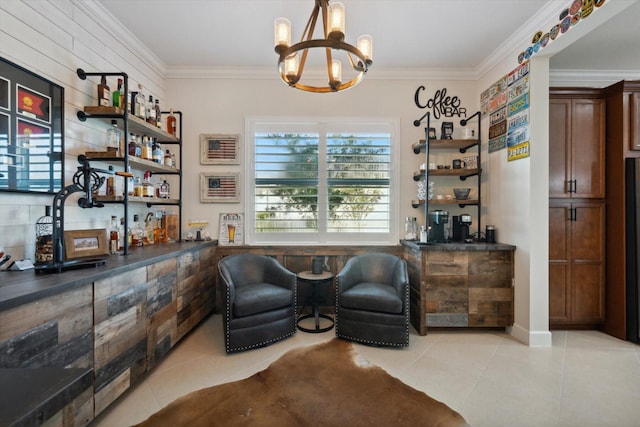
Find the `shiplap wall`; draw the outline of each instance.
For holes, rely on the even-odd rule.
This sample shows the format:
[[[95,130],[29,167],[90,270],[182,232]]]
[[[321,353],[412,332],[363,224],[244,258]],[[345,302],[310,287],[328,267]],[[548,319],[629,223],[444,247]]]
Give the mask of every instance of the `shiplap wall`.
[[[77,156],[87,151],[104,149],[106,126],[95,121],[80,122],[75,114],[85,106],[96,104],[98,78],[91,77],[84,81],[77,78],[76,69],[82,67],[85,71],[126,72],[129,77],[129,89],[142,82],[144,93],[160,99],[161,105],[165,105],[164,65],[92,0],[1,0],[0,5],[0,56],[64,87],[65,95],[65,184],[69,185],[78,165]],[[35,221],[45,213],[45,206],[52,203],[53,195],[20,194],[1,192],[0,197],[0,246],[15,259],[28,258],[33,260],[35,244]],[[65,229],[106,228],[111,215],[123,216],[122,206],[110,205],[101,209],[82,209],[77,206],[78,193],[69,197],[65,205]],[[113,90],[116,86],[116,77],[109,82]]]

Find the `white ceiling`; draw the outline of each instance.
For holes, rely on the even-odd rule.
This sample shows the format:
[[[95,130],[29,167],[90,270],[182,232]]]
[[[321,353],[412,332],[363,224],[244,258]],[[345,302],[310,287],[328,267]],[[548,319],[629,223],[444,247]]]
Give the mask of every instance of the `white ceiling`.
[[[487,66],[491,57],[515,35],[527,30],[533,36],[536,20],[571,4],[570,0],[343,0],[346,8],[346,41],[353,43],[360,34],[372,34],[374,48],[372,74],[378,69],[429,70],[456,70],[477,73]],[[165,68],[202,68],[259,69],[276,66],[277,57],[273,49],[273,21],[278,17],[287,17],[292,23],[292,40],[299,39],[314,5],[312,0],[96,0],[117,20],[126,26],[136,38],[152,51]],[[640,45],[637,41],[640,30],[640,1],[623,13],[613,18],[550,60],[552,68],[605,70],[610,69],[640,70]]]

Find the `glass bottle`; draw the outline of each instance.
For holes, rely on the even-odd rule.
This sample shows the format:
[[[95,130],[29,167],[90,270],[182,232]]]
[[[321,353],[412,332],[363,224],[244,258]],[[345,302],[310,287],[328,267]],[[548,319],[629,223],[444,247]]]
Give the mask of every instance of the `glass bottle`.
[[[136,144],[135,135],[132,133],[129,134],[128,152],[129,156],[136,156]]]
[[[149,171],[145,171],[143,180],[142,185],[142,196],[145,197],[153,197],[155,196],[155,192],[154,187],[151,182],[151,172]]]
[[[123,80],[119,77],[117,86],[117,90],[113,91],[112,96],[112,105],[120,109],[123,105],[123,95],[122,90]]]
[[[159,101],[156,97],[154,109],[155,107],[155,113],[156,121],[155,123],[156,127],[161,128],[161,117],[162,115],[160,106]]]
[[[125,231],[125,218],[121,216],[120,221],[120,225],[118,230],[119,232],[119,249],[120,251],[124,251],[125,239],[127,238],[127,234]]]
[[[160,184],[159,189],[159,197],[161,198],[165,198],[165,199],[170,197],[170,187],[169,183],[165,180]]]
[[[149,142],[149,139],[147,135],[142,136],[141,151],[141,157],[142,159],[151,160],[152,158],[152,153],[151,146]]]
[[[107,131],[107,146],[109,151],[116,151],[116,156],[121,157],[121,132],[119,128],[116,120],[111,120],[111,127]]]
[[[115,184],[115,180],[114,169],[112,165],[109,166],[109,171],[110,173],[106,181],[106,196],[112,197],[115,196],[116,189]]]
[[[106,76],[102,74],[100,83],[98,86],[98,105],[101,106],[107,106],[107,107],[111,105],[111,92],[109,87],[107,84]]]
[[[156,113],[155,106],[152,95],[149,95],[148,102],[146,105],[146,122],[155,126],[156,124]]]
[[[417,240],[418,236],[418,228],[416,220],[416,217],[406,217],[404,231],[405,229],[404,238],[406,240]]]
[[[110,230],[109,235],[109,254],[117,254],[119,247],[119,224],[116,215],[111,216],[111,222],[109,230]]]
[[[176,130],[177,122],[176,117],[175,117],[173,108],[171,108],[170,111],[169,116],[168,116],[166,121],[167,127],[167,132],[172,135],[176,137]]]
[[[53,261],[53,218],[51,215],[51,206],[45,206],[45,216],[40,217],[36,222],[35,231],[36,236],[35,257],[35,265],[44,264]]]
[[[163,164],[166,166],[170,167],[174,167],[173,162],[169,149],[167,149],[164,155]]]
[[[140,225],[139,219],[139,215],[135,214],[133,218],[132,233],[132,246],[135,246],[139,247],[143,246],[144,238],[144,231]]]
[[[158,144],[156,140],[155,139],[152,145],[152,160],[157,163],[162,164],[163,164],[164,159],[164,155],[162,151],[162,149],[159,143]]]
[[[146,103],[144,94],[142,90],[142,85],[140,82],[138,85],[138,91],[136,95],[134,104],[135,106],[135,111],[134,115],[144,120],[145,120],[146,111],[145,107]]]

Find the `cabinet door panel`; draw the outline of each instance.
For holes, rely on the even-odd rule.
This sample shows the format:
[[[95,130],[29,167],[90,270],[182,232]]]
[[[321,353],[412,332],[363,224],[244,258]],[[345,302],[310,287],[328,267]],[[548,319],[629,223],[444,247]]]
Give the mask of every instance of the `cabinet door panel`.
[[[549,140],[549,197],[569,197],[567,185],[569,179],[569,160],[568,156],[569,152],[571,133],[571,100],[551,99],[549,109],[549,127],[550,131]]]
[[[566,262],[552,261],[549,266],[549,317],[551,321],[565,320],[569,320],[570,308],[570,299],[569,284],[570,282],[568,266]]]
[[[603,262],[604,258],[604,211],[605,207],[604,203],[586,204],[574,203],[575,215],[575,221],[572,221],[572,232],[571,236],[572,258],[575,261],[592,261]]]
[[[604,291],[603,287],[604,275],[604,269],[602,263],[584,263],[578,262],[573,264],[572,269],[572,284],[573,288],[572,303],[572,320],[577,321],[593,322],[594,321],[599,322],[604,320]]]
[[[572,178],[575,182],[575,191],[571,197],[603,198],[605,194],[604,151],[605,127],[605,100],[587,99],[575,99],[573,102],[571,118],[571,148]]]
[[[568,212],[566,207],[562,205],[558,206],[551,205],[549,209],[549,260],[557,261],[558,260],[566,261],[569,259],[568,252],[568,241],[569,223],[567,218]]]
[[[634,92],[630,94],[629,104],[630,102],[630,150],[640,150],[640,93]]]

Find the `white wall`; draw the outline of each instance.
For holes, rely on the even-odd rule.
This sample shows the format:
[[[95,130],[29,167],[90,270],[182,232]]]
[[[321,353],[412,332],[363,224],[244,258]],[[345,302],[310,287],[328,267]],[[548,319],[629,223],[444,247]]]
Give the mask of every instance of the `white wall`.
[[[424,124],[420,127],[413,127],[413,121],[424,114],[414,103],[414,93],[420,85],[426,86],[423,102],[432,97],[436,90],[446,88],[449,95],[461,98],[462,104],[471,114],[479,108],[479,99],[475,96],[477,83],[470,81],[388,80],[365,79],[360,85],[341,93],[313,94],[289,88],[276,78],[276,70],[274,65],[274,78],[269,80],[202,78],[172,78],[167,80],[167,95],[174,106],[184,113],[184,128],[183,135],[185,151],[183,172],[185,195],[183,228],[189,219],[203,219],[209,222],[208,230],[212,236],[217,237],[219,214],[225,212],[244,212],[244,204],[222,204],[200,203],[199,192],[199,172],[240,172],[242,183],[243,170],[242,166],[199,165],[199,135],[205,133],[240,134],[244,147],[245,118],[254,116],[306,117],[400,118],[400,163],[395,166],[400,168],[400,180],[402,187],[400,202],[400,217],[394,226],[403,227],[405,216],[417,216],[419,224],[424,224],[424,208],[413,209],[410,200],[416,199],[417,185],[412,178],[413,174],[425,160],[424,154],[416,155],[411,149],[411,145],[424,137]],[[450,119],[458,128],[459,118]]]
[[[165,105],[164,80],[150,56],[142,57],[131,49],[131,45],[120,43],[104,26],[105,17],[97,18],[91,9],[91,3],[78,0],[2,0],[0,4],[0,56],[36,73],[64,87],[65,91],[65,183],[69,185],[78,165],[77,155],[87,151],[104,149],[104,126],[90,121],[83,123],[76,118],[76,111],[87,105],[94,105],[97,94],[95,77],[82,81],[76,76],[76,68],[82,68],[87,72],[100,71],[127,72],[131,88],[141,81],[147,93],[159,98]],[[14,259],[33,258],[35,245],[35,221],[45,213],[44,206],[52,203],[53,195],[16,194],[3,192],[0,196],[0,244]],[[75,194],[65,204],[65,229],[105,228],[111,215],[122,216],[122,208],[113,205],[100,209],[83,210],[77,206]],[[113,79],[109,84],[113,89],[117,83]]]

